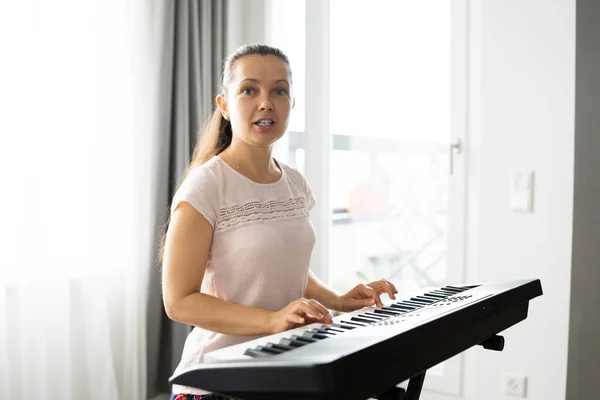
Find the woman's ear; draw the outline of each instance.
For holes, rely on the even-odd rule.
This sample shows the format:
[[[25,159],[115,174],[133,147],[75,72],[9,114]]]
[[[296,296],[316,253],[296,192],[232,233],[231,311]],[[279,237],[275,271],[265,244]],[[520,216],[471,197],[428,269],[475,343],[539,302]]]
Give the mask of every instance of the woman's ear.
[[[220,110],[223,117],[227,120],[229,120],[229,118],[228,105],[224,95],[220,94],[216,96],[216,103]]]
[[[295,105],[295,98],[292,98],[292,107],[290,108],[294,109]]]

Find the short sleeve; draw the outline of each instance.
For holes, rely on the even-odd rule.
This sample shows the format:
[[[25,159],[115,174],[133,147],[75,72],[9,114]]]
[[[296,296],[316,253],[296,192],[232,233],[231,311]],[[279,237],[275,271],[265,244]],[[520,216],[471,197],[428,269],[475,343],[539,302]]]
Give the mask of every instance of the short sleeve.
[[[313,193],[311,188],[306,179],[307,178],[304,178],[305,184],[305,190],[307,202],[307,208],[310,212],[313,209],[316,203],[316,200]]]
[[[186,202],[193,206],[211,225],[214,229],[216,225],[219,208],[219,198],[218,183],[211,169],[203,166],[191,170],[175,193],[171,206],[171,216],[182,201]]]

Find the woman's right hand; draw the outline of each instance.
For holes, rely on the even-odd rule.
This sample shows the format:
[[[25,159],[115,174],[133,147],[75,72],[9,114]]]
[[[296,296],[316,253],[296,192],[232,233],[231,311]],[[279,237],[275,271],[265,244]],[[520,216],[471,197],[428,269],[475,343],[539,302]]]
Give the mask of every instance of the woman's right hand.
[[[328,310],[321,304],[317,301],[313,299],[301,298],[292,302],[282,309],[270,315],[269,324],[270,331],[274,334],[286,331],[292,328],[318,322],[329,324],[333,322],[332,317]]]

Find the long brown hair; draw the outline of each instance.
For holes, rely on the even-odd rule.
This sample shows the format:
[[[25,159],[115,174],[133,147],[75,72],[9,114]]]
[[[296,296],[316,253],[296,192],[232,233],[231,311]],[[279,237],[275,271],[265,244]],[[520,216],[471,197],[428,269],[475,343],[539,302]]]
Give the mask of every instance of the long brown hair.
[[[203,165],[214,156],[219,154],[229,147],[232,141],[232,131],[230,121],[224,118],[219,108],[216,106],[212,114],[204,124],[202,129],[198,131],[196,143],[192,155],[191,160],[179,180],[175,191],[183,182],[191,170],[196,167]],[[219,91],[221,95],[227,96],[227,86],[231,81],[233,72],[233,68],[236,61],[246,56],[258,54],[259,55],[272,55],[281,59],[288,67],[290,78],[290,85],[292,77],[290,65],[288,57],[279,49],[274,47],[262,44],[247,44],[240,47],[233,52],[224,62]],[[161,240],[159,250],[159,263],[163,261],[165,247],[166,233],[170,220],[170,216],[167,222],[163,227]]]

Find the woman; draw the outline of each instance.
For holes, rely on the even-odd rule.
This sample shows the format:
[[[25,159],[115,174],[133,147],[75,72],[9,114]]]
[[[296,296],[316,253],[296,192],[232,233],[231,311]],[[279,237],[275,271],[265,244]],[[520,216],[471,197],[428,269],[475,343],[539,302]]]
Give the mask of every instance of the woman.
[[[382,306],[379,295],[386,292],[392,299],[397,291],[393,284],[382,279],[367,285],[358,285],[347,293],[340,295],[319,281],[308,268],[316,236],[308,214],[316,202],[306,179],[296,170],[271,157],[273,144],[285,134],[294,100],[292,93],[292,76],[288,59],[279,49],[263,45],[245,45],[236,50],[225,62],[220,93],[216,98],[217,108],[205,128],[183,180],[173,198],[170,222],[165,238],[163,257],[163,301],[169,318],[195,327],[186,340],[181,361],[176,372],[202,362],[207,352],[315,322],[333,323],[328,309],[350,311],[369,306]],[[178,400],[224,398],[196,388],[174,385],[172,399]]]

